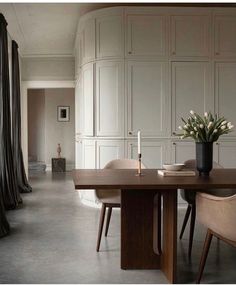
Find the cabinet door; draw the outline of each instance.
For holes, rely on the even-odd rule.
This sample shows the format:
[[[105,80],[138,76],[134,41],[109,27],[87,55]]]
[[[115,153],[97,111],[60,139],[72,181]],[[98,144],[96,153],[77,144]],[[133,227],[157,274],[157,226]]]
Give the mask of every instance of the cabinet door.
[[[182,56],[209,56],[209,16],[202,16],[194,15],[188,16],[181,15],[177,16],[171,16],[171,55]]]
[[[136,135],[137,130],[141,130],[143,136],[157,136],[164,135],[166,131],[166,122],[165,118],[166,100],[167,95],[166,92],[166,65],[162,62],[129,62],[128,65],[128,135]]]
[[[236,56],[236,36],[235,38],[236,32],[236,16],[224,16],[217,15],[214,19],[214,32],[215,40],[214,38],[215,46],[215,55],[216,57],[223,56]]]
[[[144,165],[148,168],[161,168],[164,163],[165,163],[166,151],[166,144],[167,143],[158,141],[154,142],[142,141],[142,161]],[[138,153],[137,142],[128,142],[128,157],[132,159],[138,159]]]
[[[97,141],[97,168],[104,168],[105,165],[110,161],[116,159],[120,159],[124,158],[124,142],[122,141]]]
[[[93,90],[93,65],[94,64],[90,63],[82,67],[82,100],[83,122],[83,135],[88,136],[93,136],[94,132],[94,128],[93,126],[94,122],[94,118],[93,116],[94,112],[94,108],[93,97],[94,99]]]
[[[172,132],[178,132],[178,126],[183,124],[181,117],[185,118],[189,117],[189,111],[193,110],[198,113],[203,115],[204,111],[214,111],[213,99],[209,89],[210,82],[209,69],[209,64],[206,62],[176,62],[172,64]]]
[[[96,33],[97,43],[97,50],[96,48],[97,54],[97,58],[108,57],[122,57],[124,54],[124,48],[123,29],[122,22],[123,24],[122,17],[120,16],[112,16],[110,17],[105,17],[97,18],[96,21],[96,27],[97,35]]]
[[[95,20],[93,19],[86,19],[81,25],[81,38],[82,58],[82,63],[85,63],[91,61],[95,59]]]
[[[82,88],[81,77],[80,75],[76,82],[75,89],[75,129],[76,137],[78,137],[82,135],[83,129],[83,114],[82,97]]]
[[[164,56],[166,53],[166,28],[165,17],[160,15],[128,15],[127,18],[127,52],[128,56]]]
[[[215,82],[216,106],[216,109],[219,115],[219,116],[223,116],[227,119],[231,121],[235,126],[236,124],[236,115],[235,108],[232,106],[235,106],[236,102],[236,92],[235,94],[236,86],[236,63],[216,63],[216,69],[215,73],[216,77]],[[234,129],[234,131],[228,134],[227,136],[236,136],[236,132]]]
[[[124,63],[119,61],[103,61],[96,64],[96,97],[97,119],[97,136],[112,136],[116,137],[123,136],[124,132],[124,79],[123,81],[124,73]]]
[[[221,142],[217,143],[217,148],[218,160],[219,164],[226,168],[236,168],[236,142]]]
[[[196,151],[195,142],[183,141],[174,141],[173,143],[172,141],[171,155],[172,159],[172,163],[183,163],[188,160],[191,159],[196,159]],[[213,150],[213,159],[216,163],[218,160],[217,145],[215,144],[214,143]]]
[[[83,162],[83,154],[82,156],[83,151],[82,144],[82,140],[78,139],[76,139],[75,147],[76,161],[76,169],[80,169],[84,167]]]
[[[96,142],[92,140],[83,140],[82,143],[82,150],[83,164],[83,168],[86,169],[95,169],[96,167]]]
[[[195,147],[195,143],[193,142],[186,142],[182,141],[184,142],[172,142],[172,163],[183,163],[188,160],[190,159],[194,159],[196,158]]]

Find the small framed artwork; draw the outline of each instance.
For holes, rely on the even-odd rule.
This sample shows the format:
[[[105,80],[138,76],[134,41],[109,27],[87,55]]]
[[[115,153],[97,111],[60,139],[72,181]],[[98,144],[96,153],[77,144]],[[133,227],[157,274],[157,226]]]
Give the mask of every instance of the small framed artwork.
[[[70,107],[68,106],[58,106],[57,109],[57,117],[59,122],[69,122],[70,120]]]

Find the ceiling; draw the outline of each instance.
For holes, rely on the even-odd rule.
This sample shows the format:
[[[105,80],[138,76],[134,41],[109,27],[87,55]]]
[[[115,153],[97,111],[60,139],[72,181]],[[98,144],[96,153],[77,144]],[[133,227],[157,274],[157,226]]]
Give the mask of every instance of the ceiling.
[[[55,56],[72,56],[76,33],[79,17],[88,12],[96,9],[113,6],[139,5],[155,5],[152,3],[121,3],[117,2],[113,3],[105,2],[107,3],[0,3],[0,11],[5,17],[8,23],[8,31],[13,39],[16,40],[19,46],[21,56],[26,57]],[[157,3],[156,5],[173,5],[173,4],[165,4]],[[174,4],[178,6],[179,5],[195,5],[193,4]]]
[[[107,6],[105,3],[96,4],[90,3],[85,4],[81,3],[67,3],[69,4],[61,3],[54,4],[44,3],[40,4],[28,3],[23,4],[11,3],[0,3],[0,11],[5,17],[8,23],[7,29],[11,37],[16,40],[19,46],[21,55],[26,57],[33,56],[71,56],[73,53],[73,49],[79,17],[89,11]]]

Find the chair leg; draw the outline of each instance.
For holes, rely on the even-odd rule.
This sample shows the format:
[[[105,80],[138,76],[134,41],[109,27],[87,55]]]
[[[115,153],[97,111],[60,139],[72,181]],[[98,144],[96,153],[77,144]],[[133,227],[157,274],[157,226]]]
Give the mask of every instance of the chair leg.
[[[196,212],[196,207],[195,203],[191,205],[192,209],[191,217],[190,226],[189,241],[188,257],[191,258],[192,247],[193,241],[194,230],[195,226]]]
[[[184,233],[186,227],[187,221],[188,223],[189,216],[191,212],[191,205],[188,204],[188,207],[186,211],[182,227],[181,232],[179,238],[180,239],[182,239],[182,237]]]
[[[213,235],[209,229],[208,230],[206,236],[204,245],[203,250],[199,267],[199,269],[196,283],[198,284],[200,283],[203,272],[205,265],[209,250]]]
[[[102,204],[102,207],[100,215],[99,229],[98,231],[97,246],[96,248],[97,252],[99,251],[101,239],[102,233],[104,222],[106,210],[106,205],[104,204]]]
[[[112,207],[109,207],[108,210],[107,218],[105,232],[105,236],[107,237],[109,227],[112,211]]]

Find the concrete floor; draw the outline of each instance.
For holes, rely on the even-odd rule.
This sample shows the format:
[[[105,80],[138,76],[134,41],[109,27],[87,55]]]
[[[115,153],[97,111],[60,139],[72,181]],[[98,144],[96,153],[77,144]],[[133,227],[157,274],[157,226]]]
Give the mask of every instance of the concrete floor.
[[[33,193],[23,195],[24,203],[22,207],[14,211],[9,211],[7,215],[12,228],[11,235],[0,240],[0,283],[123,283],[168,283],[165,277],[159,270],[120,270],[120,230],[119,210],[113,212],[108,238],[102,238],[101,250],[98,254],[95,249],[99,216],[99,210],[87,207],[80,204],[78,193],[74,189],[70,173],[53,175],[47,172],[47,174],[35,175],[30,178],[30,182],[33,187]],[[202,281],[204,283],[236,283],[236,249],[221,242],[214,240],[210,249],[209,256]],[[188,262],[187,255],[188,240],[186,232],[182,241],[178,242],[178,283],[194,283],[201,253],[206,230],[196,223],[195,237],[193,247],[192,262]],[[179,230],[185,210],[181,209],[179,213]]]

